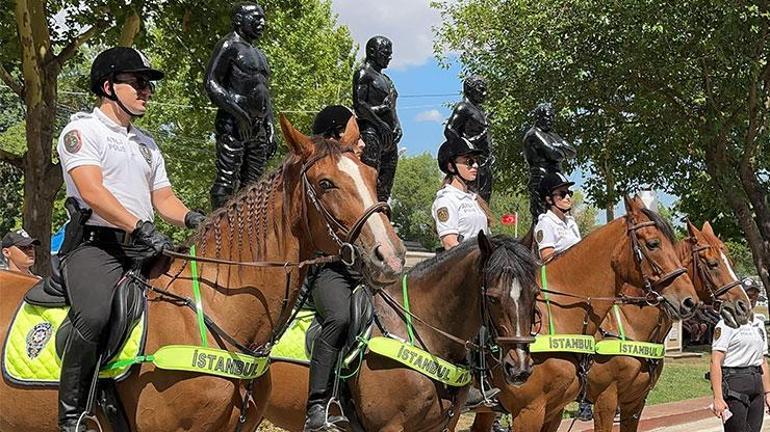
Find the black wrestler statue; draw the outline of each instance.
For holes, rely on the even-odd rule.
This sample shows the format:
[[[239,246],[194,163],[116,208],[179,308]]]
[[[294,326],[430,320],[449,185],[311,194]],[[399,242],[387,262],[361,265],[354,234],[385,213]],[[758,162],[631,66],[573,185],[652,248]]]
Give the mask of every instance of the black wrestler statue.
[[[456,105],[445,127],[444,134],[447,140],[453,139],[453,135],[465,138],[476,148],[484,152],[483,163],[479,166],[476,184],[472,186],[475,190],[485,201],[489,202],[491,198],[493,180],[492,175],[492,166],[494,159],[492,152],[492,142],[486,113],[482,110],[481,106],[486,98],[486,83],[482,77],[473,75],[465,79],[463,83],[464,100]]]
[[[261,176],[268,160],[276,150],[271,99],[268,88],[270,69],[264,53],[251,44],[263,33],[266,21],[263,9],[257,3],[239,3],[232,8],[232,18],[233,31],[219,41],[208,64],[205,80],[205,88],[211,100],[218,108],[215,123],[217,150],[216,173],[211,192],[212,210],[222,206],[237,189],[244,185],[255,181]]]
[[[565,159],[573,159],[576,155],[576,149],[556,133],[552,129],[554,118],[554,107],[549,103],[541,103],[534,111],[535,123],[526,133],[524,139],[524,154],[529,165],[530,175],[529,187],[530,197],[530,210],[535,224],[538,219],[538,215],[545,213],[544,201],[539,198],[538,188],[541,180],[547,172],[561,172],[561,162]]]
[[[398,160],[398,146],[403,134],[396,110],[397,92],[390,78],[381,71],[390,63],[392,56],[392,42],[384,36],[374,36],[366,43],[366,56],[363,66],[353,75],[353,102],[361,133],[365,146],[362,157],[362,161],[378,170],[377,192],[379,201],[386,202],[390,196]]]

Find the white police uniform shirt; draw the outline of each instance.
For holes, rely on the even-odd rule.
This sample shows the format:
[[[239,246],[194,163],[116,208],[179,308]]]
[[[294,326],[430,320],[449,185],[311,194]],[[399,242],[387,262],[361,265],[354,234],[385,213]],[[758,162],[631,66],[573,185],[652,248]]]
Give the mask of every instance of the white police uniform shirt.
[[[476,237],[482,229],[488,235],[489,231],[487,216],[477,201],[475,193],[465,192],[451,185],[447,184],[437,192],[432,208],[432,215],[435,222],[439,238],[453,234],[458,235],[459,241]]]
[[[61,162],[66,188],[66,195],[75,197],[85,209],[88,206],[81,197],[69,173],[74,168],[87,165],[100,167],[103,175],[103,184],[128,211],[141,220],[154,221],[154,212],[151,200],[151,192],[170,185],[162,154],[153,139],[143,131],[132,125],[127,128],[120,125],[105,115],[99,108],[95,108],[92,113],[80,112],[73,115],[59,137],[57,151]],[[117,228],[94,212],[88,221],[88,225]]]
[[[562,252],[580,241],[581,237],[578,226],[575,220],[572,216],[567,215],[564,220],[560,219],[557,215],[550,210],[545,213],[538,216],[538,222],[535,227],[535,239],[538,245],[538,250],[549,248],[554,248],[555,252]]]
[[[763,359],[763,355],[768,354],[767,336],[763,318],[755,314],[754,319],[748,323],[743,325],[736,329],[731,328],[725,324],[724,320],[720,320],[715,327],[712,345],[712,351],[720,351],[725,353],[725,357],[722,364],[723,367],[738,367],[761,366]]]

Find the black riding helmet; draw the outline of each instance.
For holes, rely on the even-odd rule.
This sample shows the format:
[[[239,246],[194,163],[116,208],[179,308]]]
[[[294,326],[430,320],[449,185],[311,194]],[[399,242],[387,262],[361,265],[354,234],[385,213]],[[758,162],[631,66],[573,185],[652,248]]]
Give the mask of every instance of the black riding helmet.
[[[97,95],[109,98],[113,100],[116,99],[114,93],[110,95],[105,94],[102,88],[104,81],[108,80],[112,81],[117,74],[122,73],[139,73],[145,76],[148,80],[152,81],[159,80],[164,78],[164,73],[153,68],[146,56],[139,51],[135,49],[127,47],[113,47],[98,54],[92,64],[90,72],[90,90]]]
[[[564,186],[569,187],[573,186],[575,183],[569,181],[561,172],[549,172],[541,179],[538,189],[539,195],[542,200],[549,196],[557,189]]]
[[[322,109],[315,117],[312,127],[312,133],[315,135],[320,135],[326,138],[331,138],[338,139],[344,131],[350,118],[355,115],[351,109],[341,105],[331,105]]]
[[[484,152],[474,146],[471,142],[464,138],[454,136],[440,145],[438,152],[437,159],[440,170],[446,174],[451,175],[458,175],[458,172],[450,172],[447,167],[448,164],[453,162],[456,157],[463,156],[476,156],[484,154]]]

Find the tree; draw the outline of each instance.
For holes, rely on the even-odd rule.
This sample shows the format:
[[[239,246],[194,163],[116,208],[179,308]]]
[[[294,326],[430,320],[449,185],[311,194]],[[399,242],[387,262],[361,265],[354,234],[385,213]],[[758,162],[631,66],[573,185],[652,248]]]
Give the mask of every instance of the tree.
[[[211,49],[218,38],[230,30],[228,4],[221,2],[163,2],[159,1],[129,2],[109,0],[48,2],[41,0],[17,0],[14,8],[0,9],[0,79],[22,102],[25,114],[24,133],[26,144],[21,154],[0,147],[0,161],[24,171],[23,226],[42,242],[36,273],[48,274],[47,254],[49,250],[53,203],[62,184],[61,169],[52,152],[52,146],[58,131],[55,120],[61,112],[59,87],[61,82],[71,82],[76,89],[86,89],[89,60],[84,60],[83,49],[90,46],[92,51],[111,45],[150,47],[154,58],[173,75],[178,74],[176,85],[168,87],[168,98],[176,104],[188,98],[190,107],[185,112],[169,110],[157,122],[148,118],[145,124],[180,142],[179,137],[193,136],[197,143],[191,146],[189,139],[177,148],[192,161],[171,170],[201,174],[206,164],[200,164],[200,159],[214,162],[209,138],[212,121],[194,122],[211,116],[203,91],[201,75]],[[275,19],[265,34],[264,43],[273,67],[277,109],[317,109],[322,94],[328,100],[339,100],[345,97],[353,60],[352,42],[346,28],[336,27],[328,1],[296,2],[288,0],[263,1],[269,20]],[[202,202],[200,188],[189,192]],[[313,105],[304,106],[306,93]],[[280,93],[281,84],[292,92]],[[343,81],[341,74],[345,69],[348,75]],[[310,124],[307,116],[300,124]],[[75,74],[68,77],[65,71]]]
[[[563,117],[560,125],[579,146],[580,162],[593,174],[586,191],[601,204],[613,194],[600,192],[621,193],[643,184],[685,197],[706,189],[716,193],[736,220],[751,249],[754,263],[766,288],[770,288],[770,210],[767,173],[770,166],[770,14],[766,0],[740,3],[698,0],[671,2],[656,0],[605,2],[597,0],[570,2],[550,0],[462,0],[455,3],[438,4],[446,21],[438,31],[438,51],[455,50],[468,71],[485,75],[490,82],[491,106],[501,119],[493,124],[498,142],[520,142],[518,126],[525,120],[527,109],[543,98],[555,101]],[[501,158],[522,172],[522,161],[517,146],[509,146]]]
[[[431,211],[432,205],[436,195],[436,191],[441,187],[442,175],[439,170],[435,157],[427,153],[420,154],[422,155],[401,157],[397,167],[391,200],[393,222],[398,231],[399,236],[405,240],[417,241],[428,250],[433,250],[440,245]]]

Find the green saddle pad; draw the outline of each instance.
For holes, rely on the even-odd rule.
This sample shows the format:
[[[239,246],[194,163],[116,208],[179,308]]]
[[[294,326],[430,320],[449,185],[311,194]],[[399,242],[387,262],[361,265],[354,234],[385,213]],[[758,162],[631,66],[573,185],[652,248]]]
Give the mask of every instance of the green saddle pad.
[[[2,365],[3,374],[14,383],[24,385],[58,385],[61,369],[61,361],[56,350],[56,333],[68,314],[69,306],[54,308],[39,307],[23,302],[15,316],[7,336],[3,350]],[[130,359],[142,354],[143,347],[146,312],[133,328],[131,335],[124,344],[120,352],[110,360],[114,361]],[[131,369],[129,365],[122,368],[101,373],[101,377],[119,380],[125,377]]]
[[[310,359],[305,347],[306,334],[312,322],[315,315],[314,311],[305,310],[301,310],[292,322],[287,330],[272,349],[270,355],[270,359],[288,359],[308,363]]]

